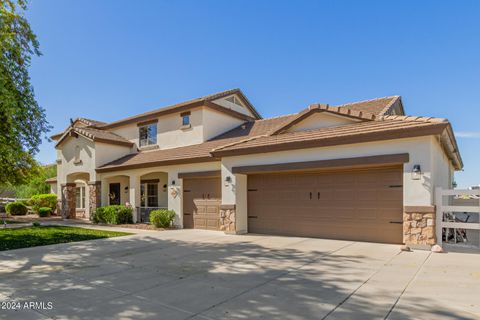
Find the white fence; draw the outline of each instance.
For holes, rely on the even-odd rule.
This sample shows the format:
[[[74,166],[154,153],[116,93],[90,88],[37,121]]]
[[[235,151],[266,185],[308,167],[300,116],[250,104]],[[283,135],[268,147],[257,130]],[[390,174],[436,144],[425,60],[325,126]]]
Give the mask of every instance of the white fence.
[[[436,202],[436,228],[437,244],[442,245],[444,235],[448,243],[451,235],[455,243],[465,235],[466,235],[466,230],[480,230],[480,221],[479,217],[480,213],[480,190],[457,190],[436,188],[435,196]],[[477,200],[472,202],[475,205],[455,205],[454,202],[459,203],[452,198],[457,198],[459,197],[465,197]],[[475,219],[471,219],[470,222],[462,220],[457,216],[462,215],[467,215],[467,221],[471,213],[476,214]],[[445,228],[445,233],[442,232]]]

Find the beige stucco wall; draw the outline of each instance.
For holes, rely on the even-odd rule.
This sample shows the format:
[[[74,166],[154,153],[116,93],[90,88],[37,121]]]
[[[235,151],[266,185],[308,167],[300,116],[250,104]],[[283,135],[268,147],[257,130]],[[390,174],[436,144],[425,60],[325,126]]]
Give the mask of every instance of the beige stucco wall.
[[[246,121],[238,119],[217,111],[207,108],[203,108],[203,120],[204,124],[203,129],[203,136],[205,141],[217,136],[230,130],[240,125]]]
[[[302,131],[322,128],[333,127],[355,123],[356,121],[346,117],[337,116],[324,112],[318,112],[320,113],[315,113],[311,115],[302,121],[288,129],[287,131],[290,132]]]
[[[57,172],[58,190],[61,190],[59,186],[67,182],[74,182],[68,179],[69,175],[76,173],[85,173],[89,174],[89,179],[94,181],[96,177],[95,166],[95,146],[94,142],[78,135],[78,138],[70,137],[65,140],[57,151],[57,160],[60,160],[60,164],[57,163]],[[80,163],[75,163],[75,155],[77,145],[80,150]]]
[[[107,163],[117,159],[134,152],[133,148],[126,146],[110,144],[95,142],[95,164],[96,168],[97,168]]]
[[[213,102],[224,107],[235,111],[249,116],[253,117],[253,115],[249,109],[247,108],[242,104],[241,106],[226,100],[231,96],[227,96],[227,97],[215,100]]]

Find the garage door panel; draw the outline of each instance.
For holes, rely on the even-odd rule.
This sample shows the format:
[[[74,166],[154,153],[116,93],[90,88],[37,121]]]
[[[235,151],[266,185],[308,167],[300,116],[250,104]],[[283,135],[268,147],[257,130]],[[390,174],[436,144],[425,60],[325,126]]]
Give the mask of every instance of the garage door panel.
[[[255,188],[256,192],[248,192],[248,198],[249,232],[329,238],[394,243],[402,243],[402,225],[389,222],[401,221],[403,217],[403,208],[402,167],[384,169],[371,169],[367,171],[359,171],[294,174],[252,175],[248,177],[248,189]]]
[[[183,201],[184,209],[184,227],[201,229],[218,230],[220,222],[219,209],[221,201],[221,191],[220,178],[194,178],[192,179],[184,179],[183,187],[184,191],[184,197]]]

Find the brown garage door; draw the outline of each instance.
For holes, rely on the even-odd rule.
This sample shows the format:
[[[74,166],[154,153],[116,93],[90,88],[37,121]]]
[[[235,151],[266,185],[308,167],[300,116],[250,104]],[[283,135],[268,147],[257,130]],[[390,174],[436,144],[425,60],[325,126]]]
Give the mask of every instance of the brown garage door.
[[[275,174],[248,175],[248,231],[254,233],[260,233],[314,237],[392,243],[402,243],[403,196],[402,176],[402,168],[381,168],[351,171],[315,173]]]
[[[183,208],[184,228],[191,228],[215,230],[219,230],[219,208],[221,201],[221,189],[220,178],[194,178],[190,179],[184,179],[183,186]]]

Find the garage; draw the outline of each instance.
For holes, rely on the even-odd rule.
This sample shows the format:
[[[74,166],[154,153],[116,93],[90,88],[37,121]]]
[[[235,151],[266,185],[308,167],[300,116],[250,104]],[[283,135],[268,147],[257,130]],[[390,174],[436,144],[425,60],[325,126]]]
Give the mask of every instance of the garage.
[[[219,177],[215,177],[202,176],[200,177],[183,179],[183,220],[184,228],[190,228],[214,230],[219,230],[219,208],[221,201],[221,186]]]
[[[403,195],[403,167],[395,166],[358,169],[328,170],[317,172],[308,172],[253,174],[248,174],[248,231],[254,233],[313,237],[387,243],[402,243]]]

